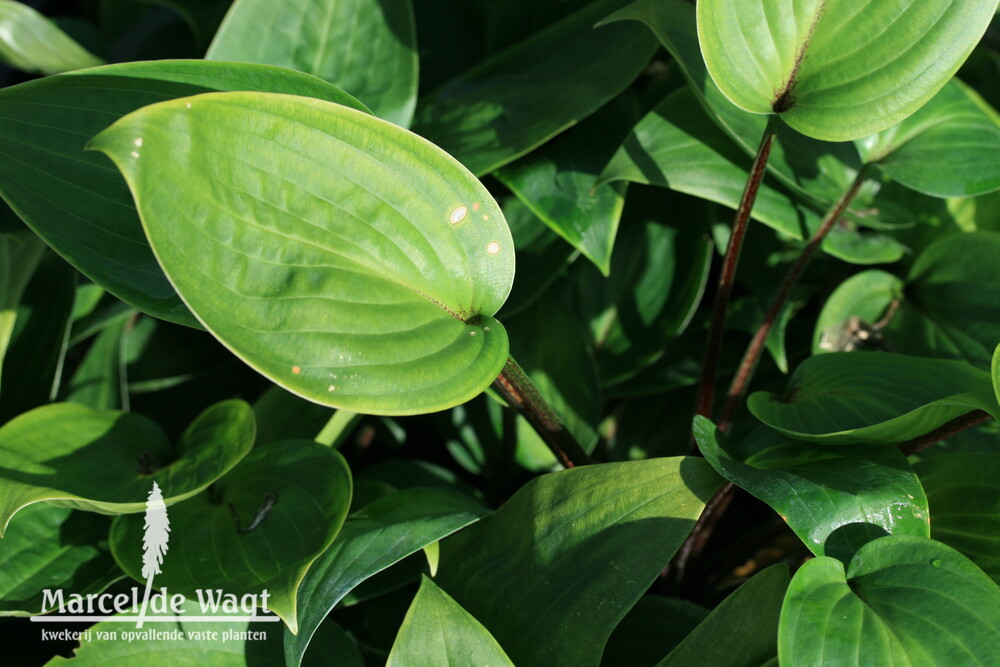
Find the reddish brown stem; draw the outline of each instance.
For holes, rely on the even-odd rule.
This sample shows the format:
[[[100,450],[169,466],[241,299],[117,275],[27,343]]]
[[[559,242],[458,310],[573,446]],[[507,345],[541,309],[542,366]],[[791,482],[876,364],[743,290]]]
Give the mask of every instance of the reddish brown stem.
[[[724,432],[728,434],[734,416],[760,361],[768,336],[779,317],[790,295],[806,268],[826,237],[845,212],[857,194],[866,177],[869,166],[865,165],[858,173],[851,185],[830,210],[784,278],[761,324],[747,348],[729,388],[724,408],[717,426]]]
[[[559,416],[545,400],[523,370],[512,357],[509,356],[502,372],[494,382],[494,388],[500,393],[510,406],[518,411],[536,431],[563,466],[568,468],[594,463],[568,430]]]
[[[742,198],[736,213],[720,276],[718,289],[706,345],[696,404],[696,414],[711,418],[715,381],[720,357],[724,326],[735,275],[752,208],[765,173],[766,166],[770,151],[780,120],[779,115],[771,115],[758,148]]]
[[[733,500],[736,490],[735,484],[726,481],[707,503],[702,513],[672,561],[672,568],[674,572],[674,581],[679,582],[683,581],[687,566],[691,559],[696,557],[701,553],[719,520]]]
[[[941,441],[951,437],[964,430],[981,424],[991,419],[991,415],[981,410],[975,410],[959,417],[943,425],[937,429],[929,433],[898,445],[903,453],[908,456],[920,452]]]

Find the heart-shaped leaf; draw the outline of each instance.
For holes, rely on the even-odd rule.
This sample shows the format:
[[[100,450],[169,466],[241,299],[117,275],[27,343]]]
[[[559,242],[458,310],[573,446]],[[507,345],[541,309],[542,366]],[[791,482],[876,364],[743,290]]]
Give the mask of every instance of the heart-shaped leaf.
[[[930,667],[946,664],[991,664],[996,659],[996,648],[1000,643],[1000,587],[964,556],[949,547],[929,539],[910,536],[889,536],[869,542],[857,553],[846,570],[840,561],[822,556],[806,562],[793,577],[782,607],[779,631],[779,660],[782,665],[832,664],[848,666],[901,664]]]
[[[428,577],[423,576],[420,587],[403,621],[387,661],[387,667],[408,667],[412,665],[425,665],[429,667],[443,667],[473,665],[514,666],[501,647],[485,628]]]
[[[206,58],[212,60],[276,65],[312,74],[333,84],[361,100],[377,115],[405,127],[410,123],[416,103],[418,65],[413,10],[410,0],[387,2],[380,0],[295,0],[277,5],[271,0],[237,0],[232,6],[209,47]]]
[[[809,358],[796,369],[783,396],[759,391],[748,398],[750,412],[767,425],[795,439],[831,444],[897,444],[927,433],[957,417],[977,409],[998,416],[1000,412],[988,374],[961,362],[875,352],[826,353]]]
[[[218,93],[160,103],[125,117],[93,139],[92,146],[109,154],[127,178],[156,257],[191,310],[217,338],[255,369],[291,391],[316,402],[366,413],[405,414],[438,411],[471,399],[497,378],[508,356],[505,329],[493,317],[510,291],[514,267],[512,241],[501,212],[487,190],[459,163],[425,140],[388,122],[344,106],[301,97],[260,93]]]
[[[337,450],[305,440],[275,442],[257,447],[205,492],[169,508],[170,531],[169,550],[163,558],[162,572],[156,575],[155,584],[192,597],[200,590],[220,589],[239,596],[269,591],[268,609],[279,615],[294,632],[296,628],[296,590],[310,564],[330,545],[342,526],[351,501],[351,472]],[[113,556],[126,573],[143,582],[144,515],[118,516],[112,526],[110,538]]]
[[[788,567],[780,564],[769,567],[753,576],[732,593],[668,655],[658,663],[657,667],[701,665],[723,665],[757,667],[777,654],[777,636],[780,610],[790,579]]]
[[[0,0],[0,61],[28,73],[54,74],[101,65],[104,61],[86,50],[52,22],[25,3],[13,0]]]
[[[925,105],[903,121],[879,133],[856,142],[860,153],[866,162],[875,163],[883,173],[909,187],[929,195],[940,197],[976,196],[1000,189],[1000,125],[997,114],[973,91],[956,80],[952,80]]]
[[[0,559],[6,564],[0,571],[0,616],[25,616],[42,613],[43,589],[61,589],[80,595],[101,591],[122,576],[105,544],[110,521],[107,517],[37,502],[25,508],[8,527],[0,543]]]
[[[916,111],[943,87],[976,46],[993,17],[999,3],[995,0],[941,0],[931,3],[914,0],[899,0],[889,3],[867,3],[860,7],[853,0],[703,0],[697,4],[698,35],[708,71],[723,93],[739,107],[758,114],[780,113],[786,123],[806,135],[831,141],[847,141],[870,135],[897,123]]]
[[[515,664],[572,665],[576,667],[598,664],[604,644],[627,610],[640,598],[688,534],[704,504],[718,486],[718,478],[702,459],[676,457],[588,466],[544,475],[523,486],[498,512],[442,542],[437,583],[491,632]]]
[[[927,495],[933,519],[931,530],[932,537],[960,551],[967,556],[1000,584],[1000,453],[956,452],[924,459],[914,466]]]
[[[792,440],[765,427],[759,427],[737,446],[731,446],[711,422],[697,415],[694,425],[694,435],[703,454],[721,475],[770,505],[817,556],[831,556],[847,563],[863,544],[887,534],[900,534],[930,537],[928,502],[917,476],[899,449],[888,447],[875,448],[859,445],[833,448]]]
[[[196,322],[178,298],[150,251],[128,190],[120,175],[109,169],[106,157],[84,152],[85,143],[114,120],[143,106],[171,98],[218,90],[262,90],[315,97],[361,108],[359,101],[317,78],[274,67],[207,62],[199,60],[126,63],[44,78],[0,90],[4,119],[0,133],[0,194],[40,237],[89,278],[133,307],[163,319],[195,326]]]
[[[251,407],[242,401],[231,400],[216,404],[203,412],[185,431],[173,448],[159,427],[138,414],[94,410],[82,405],[65,403],[45,406],[21,415],[0,428],[0,477],[3,483],[0,495],[0,527],[5,528],[13,515],[22,507],[40,501],[62,501],[61,505],[110,514],[143,512],[151,485],[156,482],[162,490],[165,501],[170,504],[198,493],[227,472],[249,451],[253,443],[255,427]]]
[[[631,83],[646,65],[655,48],[655,40],[639,27],[623,25],[595,29],[594,24],[622,4],[624,0],[597,0],[474,67],[419,101],[414,129],[455,156],[477,175],[483,175],[523,155],[597,110]]]
[[[475,521],[487,512],[479,505],[466,496],[445,489],[431,488],[412,488],[390,494],[377,500],[350,517],[332,545],[316,560],[299,587],[298,634],[285,631],[285,654],[287,664],[293,667],[299,665],[314,633],[331,610],[358,584],[412,554]]]

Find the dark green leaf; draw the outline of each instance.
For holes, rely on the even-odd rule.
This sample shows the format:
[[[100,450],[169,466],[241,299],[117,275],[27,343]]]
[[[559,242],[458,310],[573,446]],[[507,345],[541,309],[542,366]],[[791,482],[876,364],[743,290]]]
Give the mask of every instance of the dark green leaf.
[[[83,405],[63,403],[42,407],[21,415],[0,428],[0,467],[3,484],[0,496],[0,527],[5,527],[19,509],[38,501],[61,501],[62,505],[110,514],[143,512],[153,481],[159,485],[168,504],[197,494],[233,467],[251,448],[254,436],[253,414],[248,404],[236,400],[219,403],[209,408],[189,426],[175,447],[171,446],[160,429],[147,419],[136,414],[94,410]]]
[[[875,448],[859,445],[832,448],[817,444],[791,440],[764,427],[759,427],[737,446],[728,445],[725,438],[710,421],[698,415],[695,419],[694,434],[702,453],[721,475],[770,505],[795,532],[815,555],[834,557],[847,563],[863,544],[888,534],[898,534],[930,537],[928,502],[917,476],[898,449],[887,447]]]
[[[699,459],[678,457],[635,462],[592,465],[544,475],[523,486],[498,512],[443,542],[437,583],[489,630],[516,664],[572,665],[578,667],[598,664],[602,649],[615,626],[640,597],[686,537],[705,502],[718,486],[718,477]]]
[[[70,402],[81,403],[96,409],[118,409],[127,404],[127,390],[125,384],[127,380],[124,376],[124,339],[128,321],[119,320],[97,335],[82,361],[65,386],[62,400]]]
[[[156,585],[193,597],[197,590],[219,589],[239,596],[269,591],[268,609],[279,615],[291,629],[296,629],[296,589],[312,563],[333,540],[347,515],[351,494],[351,475],[346,463],[337,451],[313,442],[292,440],[257,446],[207,491],[169,507],[170,532],[169,553],[155,579]],[[118,564],[133,578],[142,582],[144,516],[138,514],[117,517],[111,529],[111,549]]]
[[[637,26],[613,26],[594,29],[594,24],[622,4],[622,0],[598,0],[467,71],[420,101],[414,124],[416,130],[455,156],[477,175],[486,174],[528,152],[595,111],[617,95],[636,78],[653,53],[655,41]]]
[[[978,409],[1000,416],[1000,409],[991,386],[989,375],[962,362],[932,359],[877,352],[826,353],[807,359],[793,374],[783,396],[759,391],[749,397],[748,407],[755,416],[769,426],[793,438],[828,444],[890,444],[900,443],[931,431],[956,417]]]
[[[1000,587],[960,553],[931,539],[908,536],[892,536],[877,539],[862,547],[846,570],[841,562],[824,556],[806,562],[793,578],[782,608],[779,631],[779,659],[782,665],[908,665],[928,667],[950,664],[993,665],[1000,640]]]
[[[601,663],[602,667],[652,667],[681,642],[710,613],[704,608],[684,600],[651,595],[646,595],[639,599],[617,626],[610,637],[603,653]]]
[[[852,276],[840,284],[827,300],[816,322],[813,339],[813,354],[838,351],[850,351],[871,338],[873,325],[877,325],[894,299],[902,296],[903,280],[882,270],[867,270]]]

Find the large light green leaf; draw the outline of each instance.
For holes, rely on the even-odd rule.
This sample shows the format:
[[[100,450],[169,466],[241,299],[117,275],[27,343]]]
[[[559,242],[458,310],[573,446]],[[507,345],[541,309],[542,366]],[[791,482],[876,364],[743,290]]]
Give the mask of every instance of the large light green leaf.
[[[1000,584],[1000,452],[994,451],[989,453],[957,452],[928,458],[916,464],[915,469],[927,494],[932,515],[931,535],[966,555],[996,581]]]
[[[296,630],[296,591],[310,565],[329,546],[341,528],[349,508],[352,491],[351,473],[344,458],[335,450],[311,441],[291,440],[259,445],[205,492],[169,507],[170,549],[155,580],[158,587],[164,587],[194,598],[197,589],[218,589],[240,596],[269,591],[268,609],[279,615],[292,630]],[[110,534],[112,552],[119,565],[136,580],[143,581],[144,515],[117,516]]]
[[[597,665],[604,645],[615,626],[642,595],[686,537],[705,502],[718,486],[718,479],[705,462],[694,458],[674,457],[635,462],[594,465],[548,474],[529,482],[492,516],[442,542],[437,583],[489,630],[517,665]]]
[[[206,59],[282,66],[314,75],[335,85],[361,100],[377,115],[405,127],[411,121],[416,102],[418,65],[413,11],[410,0],[294,0],[277,3],[272,0],[237,0],[230,9],[206,54]]]
[[[419,101],[414,126],[416,130],[454,155],[477,175],[486,174],[528,152],[595,111],[629,85],[647,63],[655,48],[655,40],[640,27],[624,25],[594,28],[594,24],[622,4],[623,0],[597,0],[569,16],[479,64]]]
[[[21,297],[42,256],[44,246],[35,235],[27,231],[15,231],[8,233],[0,233],[0,370],[13,333]]]
[[[101,65],[104,61],[86,50],[53,23],[26,4],[12,0],[0,0],[0,60],[13,67],[31,73],[52,74]]]
[[[765,427],[759,427],[737,445],[731,445],[709,420],[697,415],[694,425],[694,435],[703,454],[721,475],[770,505],[795,532],[815,555],[836,557],[846,564],[863,544],[887,534],[899,534],[931,537],[928,502],[917,476],[898,449],[890,447],[874,448],[862,445],[832,447],[792,440]]]
[[[748,398],[748,407],[755,416],[770,427],[793,438],[828,444],[897,444],[927,433],[955,418],[978,409],[997,416],[1000,412],[988,374],[962,362],[924,358],[878,352],[826,353],[809,358],[795,370],[782,396],[759,391]]]
[[[300,663],[314,633],[331,610],[358,584],[419,550],[476,521],[486,512],[483,508],[466,496],[445,489],[413,488],[392,493],[375,501],[349,517],[333,544],[316,560],[299,587],[298,634],[285,633],[285,653],[287,665],[295,667]]]
[[[216,404],[203,412],[185,431],[173,448],[161,430],[149,420],[136,414],[94,410],[83,405],[63,403],[41,407],[17,417],[0,428],[0,475],[4,484],[0,496],[0,534],[17,511],[29,504],[42,501],[60,501],[62,505],[110,514],[142,512],[153,481],[159,485],[168,504],[196,494],[231,469],[251,448],[254,436],[253,415],[249,405],[233,400]]]
[[[441,667],[474,665],[507,666],[513,667],[513,664],[496,641],[481,624],[427,577],[423,575],[420,587],[403,621],[387,662],[387,667],[404,667],[423,665],[430,667]]]
[[[707,199],[734,209],[738,207],[747,178],[751,161],[698,107],[690,87],[684,87],[668,96],[638,123],[612,158],[599,179],[600,184],[622,180],[667,187],[676,191]],[[813,212],[795,206],[789,197],[765,182],[760,189],[751,214],[756,219],[794,238],[802,238],[804,230],[818,226],[820,220]]]
[[[1000,338],[1000,264],[996,261],[1000,253],[1000,233],[980,231],[970,233],[949,235],[928,246],[915,260],[907,277],[905,295],[900,310],[886,328],[887,336],[896,348],[909,354],[967,360],[976,367],[989,369],[995,347]]]
[[[860,3],[850,0],[703,0],[697,4],[698,34],[707,68],[720,89],[739,107],[758,114],[780,113],[785,122],[800,132],[819,139],[842,141],[857,139],[892,126],[920,108],[946,83],[970,54],[990,23],[998,4],[997,0],[941,0],[931,3],[914,0]]]
[[[454,159],[419,137],[388,122],[343,106],[301,97],[260,93],[218,93],[159,103],[123,118],[94,139],[91,146],[109,154],[127,178],[156,257],[191,310],[215,336],[248,364],[282,386],[310,400],[359,412],[404,415],[446,409],[474,397],[497,377],[508,355],[505,329],[493,317],[510,291],[514,267],[512,240],[501,212],[487,190]]]
[[[777,637],[779,617],[783,599],[790,580],[788,566],[778,564],[763,570],[744,583],[713,610],[711,614],[668,655],[656,667],[703,665],[707,667],[757,667],[777,654]]]
[[[861,549],[847,568],[834,558],[820,557],[806,562],[793,578],[782,608],[779,630],[779,659],[782,665],[910,665],[914,667],[937,667],[941,665],[994,665],[1000,640],[1000,588],[973,563],[953,549],[929,539],[910,536],[891,536],[874,540]]]
[[[141,107],[170,98],[222,90],[260,90],[308,96],[361,107],[357,101],[331,85],[307,75],[273,67],[192,61],[166,61],[119,64],[45,78],[0,90],[0,194],[40,237],[89,278],[135,308],[164,319],[191,325],[197,324],[181,303],[150,251],[125,183],[103,156],[83,151],[87,141],[118,118]]]
[[[495,176],[516,194],[541,220],[589,259],[607,276],[610,270],[611,256],[625,201],[626,183],[598,187],[596,183],[601,170],[634,123],[639,112],[632,98],[623,96],[546,146],[497,171]]]
[[[925,105],[903,121],[879,133],[856,142],[862,157],[893,179],[909,187],[929,195],[941,197],[976,196],[1000,189],[1000,123],[996,114],[976,93],[956,80],[952,80]]]
[[[105,544],[110,521],[107,517],[50,505],[46,503],[37,503],[24,509],[9,526],[0,542],[0,557],[5,565],[0,571],[0,616],[25,616],[42,613],[43,589],[60,589],[82,595],[99,592],[122,575]]]

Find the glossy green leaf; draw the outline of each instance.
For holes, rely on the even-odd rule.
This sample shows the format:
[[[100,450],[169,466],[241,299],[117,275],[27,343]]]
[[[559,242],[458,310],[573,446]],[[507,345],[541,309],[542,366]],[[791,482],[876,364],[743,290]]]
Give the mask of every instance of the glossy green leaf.
[[[709,610],[684,600],[653,595],[646,595],[640,598],[616,627],[606,645],[601,660],[602,667],[652,667],[672,650],[708,616]]]
[[[697,215],[708,215],[708,207],[697,201],[680,197],[654,198],[650,203],[668,206],[681,222],[666,227],[655,220],[675,216],[661,212],[647,214],[643,211],[627,217],[613,255],[610,276],[605,278],[590,266],[578,266],[575,291],[577,310],[589,322],[599,373],[604,386],[617,384],[629,378],[664,354],[665,345],[685,330],[700,302],[707,282],[712,258],[712,244],[704,230],[691,223]]]
[[[45,252],[21,295],[9,344],[3,360],[3,382],[0,386],[0,424],[26,411],[53,401],[57,395],[61,378],[60,373],[65,357],[75,294],[77,274],[70,266],[50,252]]]
[[[873,269],[856,274],[841,283],[826,301],[815,325],[812,350],[814,354],[839,351],[849,351],[864,343],[867,338],[858,338],[859,332],[866,331],[860,335],[871,337],[868,329],[880,322],[891,302],[903,294],[903,281],[888,272]]]
[[[836,559],[821,557],[806,562],[793,578],[784,601],[779,626],[779,660],[782,665],[836,664],[845,666],[906,664],[915,667],[933,667],[945,664],[994,664],[1000,635],[1000,588],[962,554],[930,539],[908,536],[891,536],[872,541],[860,550],[847,568]]]
[[[253,415],[249,406],[241,401],[231,400],[209,407],[185,431],[173,448],[161,430],[147,419],[136,414],[94,410],[83,405],[64,403],[45,406],[21,415],[0,428],[0,474],[4,483],[0,499],[0,527],[5,527],[19,509],[38,501],[60,501],[62,505],[110,514],[143,512],[151,484],[155,481],[162,490],[165,501],[170,504],[198,493],[231,469],[252,447],[254,435]]]
[[[209,60],[255,63],[285,67],[314,75],[335,85],[361,100],[377,115],[405,127],[411,122],[416,102],[418,65],[413,11],[410,0],[383,1],[379,0],[295,0],[278,4],[270,0],[237,0],[227,14],[206,55]]]
[[[622,0],[596,0],[569,16],[477,65],[421,100],[414,123],[415,130],[454,155],[477,175],[486,174],[530,151],[592,113],[625,89],[644,68],[655,48],[655,40],[639,27],[624,25],[594,28],[594,24],[622,4]]]
[[[257,442],[262,444],[279,440],[302,439],[315,439],[329,421],[334,412],[330,409],[305,400],[277,386],[272,386],[253,404],[257,425]]]
[[[93,139],[92,147],[108,153],[123,172],[135,196],[150,243],[170,279],[191,310],[219,340],[257,371],[297,394],[323,404],[365,413],[410,414],[441,410],[469,400],[496,379],[508,356],[506,332],[493,317],[510,291],[514,268],[512,240],[499,208],[484,187],[455,160],[422,139],[390,123],[344,106],[294,96],[258,93],[218,93],[161,103],[129,115]]]
[[[708,419],[695,417],[694,434],[701,451],[717,471],[729,480],[770,505],[816,556],[832,556],[847,563],[862,545],[887,533],[931,537],[928,502],[917,476],[899,449],[888,447],[873,448],[859,444],[833,448],[794,440],[760,426],[738,445],[731,445]]]
[[[288,666],[299,665],[314,633],[328,613],[358,584],[421,549],[478,520],[486,512],[479,504],[465,496],[448,490],[417,487],[396,492],[379,499],[351,516],[331,546],[317,559],[299,587],[298,634],[285,633],[285,655]]]
[[[37,503],[24,509],[9,526],[0,542],[0,558],[6,564],[0,572],[0,616],[25,616],[42,613],[43,589],[60,589],[82,595],[99,592],[122,576],[104,543],[110,522],[107,517],[53,506],[46,503]]]
[[[639,111],[631,98],[623,96],[544,147],[497,171],[495,176],[522,200],[541,220],[589,259],[607,276],[610,271],[611,256],[625,200],[626,183],[597,187],[596,182],[601,170],[635,122]]]
[[[37,234],[86,276],[133,307],[157,317],[194,326],[196,322],[182,304],[156,262],[141,227],[128,188],[103,155],[83,151],[88,140],[119,117],[144,106],[170,98],[218,90],[261,90],[308,96],[360,107],[359,103],[342,91],[313,77],[274,67],[226,64],[201,61],[168,61],[119,64],[46,78],[0,89],[0,194]]]
[[[423,665],[430,667],[443,667],[473,665],[514,666],[496,641],[482,625],[442,590],[429,577],[423,576],[418,591],[400,629],[387,662],[387,667],[404,667]]]
[[[492,516],[442,542],[437,583],[488,629],[516,664],[572,665],[578,667],[598,664],[601,651],[614,627],[641,596],[686,537],[705,502],[718,486],[718,479],[705,462],[692,458],[676,457],[634,462],[594,465],[548,474],[529,482]]]
[[[668,655],[656,667],[703,665],[723,665],[735,667],[757,667],[776,654],[779,615],[790,578],[787,565],[774,565],[756,574],[732,593]]]
[[[668,50],[705,112],[747,154],[754,155],[767,124],[767,117],[745,111],[731,102],[716,85],[708,74],[698,41],[695,5],[685,0],[638,0],[612,15],[606,21],[635,20],[646,24],[657,36],[662,45]],[[847,189],[862,164],[855,147],[848,143],[832,143],[810,138],[783,124],[778,129],[767,164],[768,170],[786,185],[808,200],[829,206]],[[857,207],[862,209],[868,203],[858,202]]]
[[[930,4],[919,0],[859,4],[848,0],[706,0],[697,4],[698,35],[708,72],[727,97],[740,107],[758,114],[780,113],[784,121],[803,134],[830,141],[853,140],[878,132],[906,118],[934,96],[958,69],[981,38],[998,5],[997,0],[941,0]]]
[[[746,182],[751,161],[698,107],[690,87],[684,87],[670,95],[639,122],[605,168],[599,180],[604,183],[622,180],[665,187],[721,204],[733,209],[737,208]],[[796,207],[788,197],[765,182],[761,187],[751,215],[771,227],[795,238],[802,238],[804,228],[818,226],[818,218],[810,212]]]
[[[42,256],[44,246],[36,236],[26,231],[0,233],[0,370],[12,336],[22,295]]]
[[[875,163],[883,173],[909,187],[932,196],[943,197],[976,196],[1000,189],[1000,125],[995,111],[987,111],[985,102],[973,91],[956,80],[952,80],[925,105],[903,121],[879,133],[856,142],[865,162]]]
[[[852,352],[823,354],[809,358],[794,371],[782,396],[759,391],[748,398],[750,412],[767,425],[793,438],[827,444],[892,444],[901,443],[929,432],[955,418],[977,409],[1000,416],[1000,410],[988,374],[962,362],[924,358],[878,352]]]
[[[927,247],[915,260],[908,275],[905,295],[900,310],[886,328],[887,335],[896,348],[909,354],[967,360],[976,367],[989,369],[995,347],[1000,339],[1000,264],[995,260],[1000,254],[1000,233],[981,231],[947,236]]]
[[[296,591],[312,562],[330,545],[342,526],[350,504],[352,486],[349,466],[337,451],[313,442],[291,440],[258,445],[207,491],[169,507],[170,533],[169,549],[155,584],[194,597],[197,589],[218,589],[241,596],[269,591],[268,609],[279,615],[291,629],[296,630]],[[117,516],[110,534],[112,552],[119,565],[136,580],[143,581],[144,515]]]
[[[28,5],[14,0],[0,0],[0,61],[15,68],[29,73],[54,74],[101,65],[104,61],[86,50],[52,22]]]
[[[124,376],[124,340],[128,323],[126,320],[119,320],[97,335],[80,364],[64,387],[64,394],[61,400],[84,404],[99,410],[118,409],[127,404],[127,380]]]
[[[989,453],[957,452],[925,459],[914,466],[927,495],[933,520],[931,530],[932,537],[958,550],[968,557],[1000,584],[1000,454],[994,450]]]

